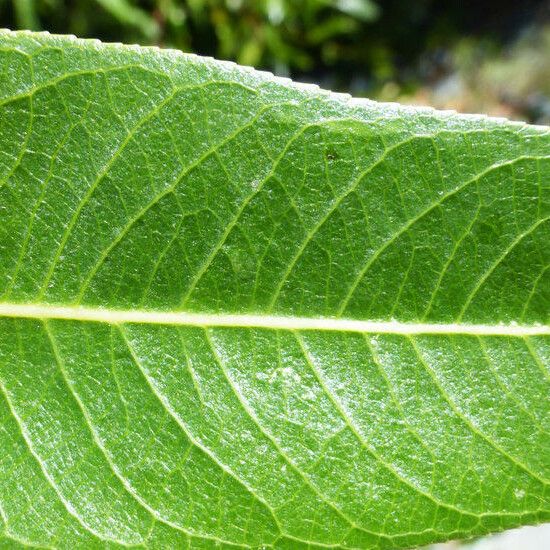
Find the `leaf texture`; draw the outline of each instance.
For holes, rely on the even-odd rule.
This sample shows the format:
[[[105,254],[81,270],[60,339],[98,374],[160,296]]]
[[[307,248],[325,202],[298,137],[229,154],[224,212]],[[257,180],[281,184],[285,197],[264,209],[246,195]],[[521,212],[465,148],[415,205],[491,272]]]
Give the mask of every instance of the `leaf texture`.
[[[100,548],[402,548],[549,520],[550,424],[550,130],[507,121],[355,100],[230,64],[183,54],[40,34],[0,32],[0,538],[0,547]]]

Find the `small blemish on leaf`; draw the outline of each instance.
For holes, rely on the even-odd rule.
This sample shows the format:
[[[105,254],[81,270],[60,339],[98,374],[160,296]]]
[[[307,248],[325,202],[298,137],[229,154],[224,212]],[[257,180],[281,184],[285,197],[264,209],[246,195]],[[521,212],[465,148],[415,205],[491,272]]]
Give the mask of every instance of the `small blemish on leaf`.
[[[325,152],[325,156],[326,158],[329,162],[332,161],[338,160],[339,156],[337,152],[333,149],[327,149]]]

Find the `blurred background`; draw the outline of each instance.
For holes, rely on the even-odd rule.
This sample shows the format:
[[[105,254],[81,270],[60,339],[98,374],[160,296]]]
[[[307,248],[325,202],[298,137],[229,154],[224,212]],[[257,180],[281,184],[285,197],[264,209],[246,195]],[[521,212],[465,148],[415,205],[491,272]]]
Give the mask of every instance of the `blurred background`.
[[[65,33],[111,41],[170,47],[249,65],[302,81],[315,82],[326,88],[385,101],[431,105],[438,108],[451,108],[463,112],[479,112],[550,125],[550,0],[467,0],[457,1],[425,0],[0,0],[0,26]]]
[[[426,0],[0,0],[0,28],[41,30],[111,41],[168,47],[234,61],[302,81],[316,83],[325,88],[384,101],[429,105],[440,108],[502,116],[540,124],[550,124],[550,0],[466,0],[458,1]],[[432,550],[546,550],[550,549],[550,525],[515,530],[467,543],[451,543],[433,546]]]

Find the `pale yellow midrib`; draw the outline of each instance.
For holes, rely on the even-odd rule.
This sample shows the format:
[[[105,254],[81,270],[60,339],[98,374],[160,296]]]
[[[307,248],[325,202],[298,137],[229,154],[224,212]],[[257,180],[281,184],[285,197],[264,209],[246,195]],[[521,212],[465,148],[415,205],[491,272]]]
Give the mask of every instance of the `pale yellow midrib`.
[[[344,319],[240,314],[208,314],[185,312],[173,312],[138,310],[122,310],[37,304],[0,303],[0,318],[59,319],[86,322],[95,322],[121,325],[120,324],[132,323],[208,327],[258,328],[289,330],[310,330],[410,335],[417,334],[435,334],[450,335],[454,334],[473,335],[494,335],[523,337],[542,335],[550,335],[550,326],[544,325],[495,324],[435,323],[413,323],[393,321],[375,321]]]

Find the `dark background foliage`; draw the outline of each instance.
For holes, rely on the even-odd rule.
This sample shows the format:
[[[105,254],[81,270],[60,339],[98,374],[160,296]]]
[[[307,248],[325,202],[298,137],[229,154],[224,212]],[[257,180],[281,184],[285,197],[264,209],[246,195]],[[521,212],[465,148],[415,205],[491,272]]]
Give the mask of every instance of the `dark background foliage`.
[[[0,27],[40,29],[111,41],[167,46],[250,65],[300,80],[320,83],[324,87],[385,100],[432,104],[437,107],[502,115],[543,123],[550,123],[550,0],[322,0],[0,0]]]

